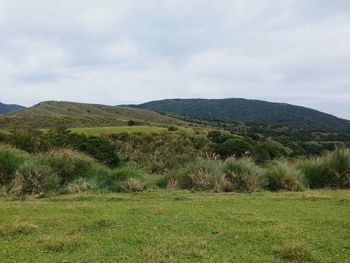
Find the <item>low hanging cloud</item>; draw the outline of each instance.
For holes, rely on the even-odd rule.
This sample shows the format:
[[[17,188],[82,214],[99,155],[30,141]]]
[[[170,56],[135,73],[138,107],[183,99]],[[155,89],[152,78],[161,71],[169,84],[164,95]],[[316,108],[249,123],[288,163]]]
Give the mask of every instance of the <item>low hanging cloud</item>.
[[[108,0],[95,1],[89,0],[34,0],[30,1],[2,0],[0,4],[0,101],[7,103],[20,103],[28,106],[44,100],[64,100],[112,104],[138,103],[156,99],[201,97],[208,98],[240,97],[285,102],[311,107],[350,119],[350,2],[346,0],[287,0],[283,1],[265,0],[258,1],[248,0],[241,1],[177,0],[118,1]]]

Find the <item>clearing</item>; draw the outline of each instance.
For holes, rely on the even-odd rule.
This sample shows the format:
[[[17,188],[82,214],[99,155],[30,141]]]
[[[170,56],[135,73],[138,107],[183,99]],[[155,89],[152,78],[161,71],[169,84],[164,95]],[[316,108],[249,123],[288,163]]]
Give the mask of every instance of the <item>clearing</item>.
[[[325,191],[292,192],[278,193],[263,192],[251,194],[195,193],[184,191],[161,191],[130,194],[93,194],[56,196],[40,199],[30,199],[20,200],[5,198],[0,198],[0,262],[350,262],[350,191]]]

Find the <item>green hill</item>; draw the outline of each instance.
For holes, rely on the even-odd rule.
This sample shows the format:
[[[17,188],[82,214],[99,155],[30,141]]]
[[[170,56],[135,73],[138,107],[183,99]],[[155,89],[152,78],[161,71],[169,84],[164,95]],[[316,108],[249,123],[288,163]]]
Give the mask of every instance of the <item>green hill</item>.
[[[134,106],[132,107],[154,110],[160,112],[167,112],[192,116],[209,120],[215,120],[227,122],[263,123],[268,124],[289,125],[298,126],[309,129],[336,130],[343,130],[350,131],[350,121],[338,118],[334,116],[311,109],[303,107],[282,103],[274,103],[263,101],[231,98],[229,99],[174,99],[155,101],[150,102]]]
[[[0,128],[36,128],[67,127],[85,127],[108,126],[126,125],[129,120],[133,120],[136,124],[141,125],[153,124],[154,125],[187,125],[187,122],[174,117],[164,115],[150,110],[140,109],[118,106],[111,106],[95,104],[76,103],[72,102],[50,101],[46,101],[38,104],[32,107],[12,113],[0,116]]]
[[[22,109],[26,108],[24,107],[19,105],[11,104],[4,104],[0,102],[0,114],[4,114],[15,111]]]

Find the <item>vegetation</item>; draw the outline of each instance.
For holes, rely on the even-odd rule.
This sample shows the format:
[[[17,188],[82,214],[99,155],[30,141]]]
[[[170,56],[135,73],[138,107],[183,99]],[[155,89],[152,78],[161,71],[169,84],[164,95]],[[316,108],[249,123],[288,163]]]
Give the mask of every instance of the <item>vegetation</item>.
[[[350,121],[344,120],[328,114],[323,113],[307,108],[281,103],[272,103],[263,101],[232,98],[230,99],[214,99],[210,100],[202,99],[173,99],[156,101],[150,102],[136,106],[138,108],[154,110],[162,112],[168,112],[202,118],[209,120],[215,120],[225,122],[266,123],[290,125],[314,129],[337,130],[343,130],[350,131]]]
[[[268,167],[267,171],[266,171],[268,179],[268,186],[270,190],[277,191],[283,190],[288,191],[299,191],[304,190],[305,184],[302,172],[288,162],[284,160],[282,161],[273,161]]]
[[[182,166],[177,165],[166,173],[147,174],[147,170],[136,162],[123,162],[124,165],[117,167],[107,166],[88,155],[66,148],[60,148],[40,153],[30,153],[3,145],[0,149],[0,187],[2,195],[35,195],[51,193],[102,192],[136,192],[160,188],[198,190],[216,192],[254,192],[263,190],[280,191],[301,191],[307,188],[325,188],[346,189],[350,188],[349,179],[350,164],[349,149],[340,149],[324,155],[318,161],[313,158],[297,162],[282,160],[275,160],[259,167],[252,159],[245,157],[237,159],[232,157],[225,160],[211,159],[200,157],[184,162]]]
[[[250,159],[245,158],[239,159],[229,158],[224,163],[224,176],[220,179],[221,190],[228,192],[234,191],[239,192],[254,192],[263,189],[266,184],[266,179],[262,169],[259,167]]]
[[[13,129],[0,130],[0,236],[0,262],[84,262],[88,261],[115,262],[135,261],[150,262],[206,261],[295,262],[345,262],[349,260],[348,251],[350,218],[348,209],[349,193],[341,189],[350,189],[350,133],[345,131],[318,131],[282,125],[262,124],[223,123],[123,107],[57,102],[46,102],[26,110],[0,117],[0,127]],[[30,127],[44,128],[39,130]]]
[[[339,148],[332,152],[324,155],[320,158],[315,158],[300,163],[300,167],[309,182],[311,188],[320,188],[324,187],[335,188],[350,188],[350,150],[342,148]]]
[[[127,126],[130,120],[139,125],[151,124],[164,125],[187,125],[187,122],[175,117],[163,115],[152,111],[118,106],[111,106],[94,104],[90,104],[67,102],[50,101],[40,103],[30,108],[9,114],[0,117],[0,127],[10,129],[33,129],[52,128],[63,127],[67,128],[76,127],[90,127],[113,126],[118,126],[123,125]]]
[[[0,114],[5,114],[11,112],[20,110],[25,108],[25,107],[18,105],[8,104],[4,104],[0,102]]]
[[[350,191],[326,191],[322,190],[288,193],[273,193],[269,192],[248,194],[220,193],[213,195],[201,192],[193,193],[185,191],[163,191],[126,194],[87,194],[56,196],[39,199],[25,199],[25,201],[9,198],[0,198],[0,262],[7,262],[277,262],[349,262],[350,224]]]
[[[148,133],[127,133],[111,134],[106,137],[114,143],[118,157],[125,163],[130,163],[144,170],[148,173],[155,174],[161,174],[173,169],[183,166],[190,162],[197,157],[205,157],[210,149],[206,136],[200,133],[196,133],[180,130],[176,132]]]
[[[160,133],[167,130],[167,129],[163,127],[151,126],[117,126],[113,127],[96,127],[88,128],[90,127],[82,128],[74,128],[68,129],[73,133],[84,134],[88,136],[107,136],[111,134],[128,133],[145,133],[147,134]]]

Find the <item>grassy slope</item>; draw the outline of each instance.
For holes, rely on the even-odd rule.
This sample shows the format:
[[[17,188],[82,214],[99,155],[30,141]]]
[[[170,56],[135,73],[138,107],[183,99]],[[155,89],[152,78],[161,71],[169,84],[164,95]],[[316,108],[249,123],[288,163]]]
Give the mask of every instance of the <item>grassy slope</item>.
[[[49,101],[40,103],[30,108],[16,112],[0,117],[0,127],[5,128],[46,128],[62,126],[68,127],[111,126],[124,125],[131,119],[141,124],[172,125],[187,125],[187,122],[174,117],[166,116],[149,110],[145,110],[123,107],[68,102]]]
[[[115,133],[129,132],[133,133],[134,132],[139,132],[148,134],[155,133],[159,133],[163,131],[166,131],[167,129],[163,127],[147,126],[120,126],[118,127],[99,127],[79,128],[74,128],[70,129],[72,132],[80,134],[84,134],[90,136],[98,136]]]
[[[180,191],[131,194],[90,195],[82,196],[63,196],[46,199],[26,201],[17,201],[0,199],[0,262],[82,262],[258,262],[289,262],[281,260],[282,255],[298,254],[296,262],[350,262],[350,191],[317,191],[297,193],[218,194],[181,192]]]
[[[116,134],[125,132],[132,133],[142,133],[149,134],[158,133],[158,134],[165,131],[168,131],[168,129],[164,127],[150,126],[119,126],[115,127],[90,127],[74,128],[68,129],[75,133],[88,135],[89,136],[99,136],[111,134]],[[179,130],[186,131],[192,133],[193,133],[193,129],[179,126],[177,127]],[[205,131],[205,128],[200,130]]]

